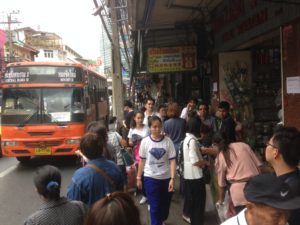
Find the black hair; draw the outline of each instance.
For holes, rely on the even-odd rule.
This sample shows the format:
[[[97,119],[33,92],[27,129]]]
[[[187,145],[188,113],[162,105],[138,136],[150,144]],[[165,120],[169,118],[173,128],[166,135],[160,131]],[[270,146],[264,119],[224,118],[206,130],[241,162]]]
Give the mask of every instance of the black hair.
[[[209,109],[209,105],[205,102],[201,101],[203,102],[201,102],[198,104],[198,108],[201,106],[199,105],[204,105],[206,108],[207,111]]]
[[[34,176],[34,184],[37,190],[37,192],[45,198],[49,200],[58,200],[60,197],[61,178],[61,174],[58,168],[55,167],[50,165],[46,165],[37,169]]]
[[[188,110],[187,117],[188,119],[193,118],[198,118],[197,112],[193,110],[189,111]]]
[[[284,160],[288,165],[293,166],[297,166],[299,162],[300,158],[300,132],[294,127],[279,127],[274,133],[272,139],[274,144],[279,150],[282,155]]]
[[[159,121],[161,125],[162,123],[162,121],[160,117],[156,116],[150,116],[148,119],[148,127],[150,128],[153,122],[158,121]]]
[[[211,128],[203,123],[201,123],[200,129],[200,133],[206,134],[210,134],[211,132]]]
[[[194,97],[192,97],[188,99],[188,103],[192,101],[194,101],[197,106],[198,100],[198,99]]]
[[[113,157],[109,150],[108,151],[107,143],[108,141],[107,128],[104,121],[92,121],[87,125],[86,132],[89,133],[95,133],[98,137],[99,140],[101,144],[100,145],[102,149],[101,151],[102,151],[103,156],[107,159],[113,159]]]
[[[106,147],[107,150],[107,144],[103,137],[101,138],[98,137],[100,136],[96,134],[98,133],[93,133],[87,132],[81,139],[80,144],[80,148],[83,154],[89,159],[95,159],[99,158],[103,156],[103,151]]]
[[[200,124],[201,126],[200,120],[195,117],[191,117],[187,120],[186,127],[186,132],[189,133],[190,133],[196,136],[197,138],[200,134]]]
[[[146,105],[148,101],[152,101],[153,103],[154,104],[155,104],[155,100],[151,97],[147,97],[144,102]]]
[[[230,104],[226,101],[221,101],[218,106],[218,108],[225,109],[225,110],[229,110],[230,108]]]
[[[166,108],[168,107],[164,104],[162,104],[158,106],[158,111],[162,108]]]
[[[212,141],[212,143],[217,145],[219,150],[219,151],[223,153],[226,164],[229,169],[232,165],[232,161],[230,159],[230,152],[229,144],[230,146],[230,141],[227,136],[225,132],[218,132],[213,136]]]
[[[144,118],[144,116],[145,116],[143,111],[137,110],[139,111],[135,111],[132,118],[130,126],[132,128],[136,128],[136,123],[134,119],[135,118],[137,114],[142,114]]]
[[[86,216],[84,225],[113,225],[117,224],[128,225],[141,225],[140,216],[140,212],[133,199],[129,194],[122,192],[114,192],[106,196],[95,202],[89,210]]]
[[[131,101],[129,100],[125,100],[124,105],[125,106],[130,107],[128,108],[133,108],[133,105]]]
[[[90,132],[97,133],[99,129],[102,129],[102,127],[106,127],[105,124],[105,122],[103,121],[93,121],[89,123],[86,128],[86,132]]]

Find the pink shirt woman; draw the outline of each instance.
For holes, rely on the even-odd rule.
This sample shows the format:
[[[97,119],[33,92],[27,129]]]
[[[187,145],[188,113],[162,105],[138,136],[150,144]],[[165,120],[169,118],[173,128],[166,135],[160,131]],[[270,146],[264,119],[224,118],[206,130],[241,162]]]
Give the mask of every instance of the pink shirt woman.
[[[217,171],[218,185],[225,188],[227,180],[230,184],[230,192],[231,196],[234,206],[245,205],[247,201],[244,196],[243,191],[245,185],[249,178],[255,176],[259,174],[259,167],[262,164],[256,156],[252,150],[249,145],[241,142],[238,142],[229,144],[229,155],[232,165],[228,167],[225,160],[223,152],[220,152],[217,157],[215,163],[216,173]]]

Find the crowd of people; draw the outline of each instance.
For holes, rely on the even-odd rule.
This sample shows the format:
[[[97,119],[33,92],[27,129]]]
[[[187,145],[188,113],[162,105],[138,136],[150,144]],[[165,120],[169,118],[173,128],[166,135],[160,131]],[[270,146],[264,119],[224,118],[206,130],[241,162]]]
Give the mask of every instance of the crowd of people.
[[[24,224],[29,225],[37,224],[78,225],[118,225],[122,220],[122,225],[142,225],[139,210],[135,204],[132,196],[127,192],[128,184],[128,173],[122,152],[128,150],[132,157],[136,170],[135,185],[141,194],[140,204],[148,203],[151,225],[163,225],[167,223],[172,197],[174,192],[180,153],[182,150],[183,170],[182,177],[177,181],[182,183],[183,189],[183,202],[182,217],[185,222],[194,225],[205,225],[205,212],[206,190],[205,169],[210,168],[214,169],[218,190],[217,208],[224,205],[225,194],[230,199],[234,207],[234,216],[225,221],[221,225],[229,225],[233,224],[242,225],[285,225],[288,221],[290,225],[300,224],[300,174],[299,170],[300,150],[300,132],[294,127],[281,127],[275,131],[273,135],[266,144],[265,159],[274,168],[274,173],[262,173],[261,167],[263,163],[248,144],[236,139],[235,128],[235,122],[230,113],[230,104],[224,100],[218,104],[217,115],[210,113],[209,104],[202,102],[198,103],[197,99],[190,99],[182,110],[178,103],[172,102],[166,105],[160,105],[155,111],[155,100],[147,98],[143,107],[136,110],[130,101],[125,101],[124,107],[125,119],[119,132],[109,131],[103,122],[92,122],[87,128],[87,133],[81,138],[79,155],[83,158],[82,167],[76,170],[68,187],[66,197],[60,196],[61,178],[60,172],[56,167],[47,165],[38,169],[34,178],[34,184],[38,193],[44,201],[43,207],[26,219]]]

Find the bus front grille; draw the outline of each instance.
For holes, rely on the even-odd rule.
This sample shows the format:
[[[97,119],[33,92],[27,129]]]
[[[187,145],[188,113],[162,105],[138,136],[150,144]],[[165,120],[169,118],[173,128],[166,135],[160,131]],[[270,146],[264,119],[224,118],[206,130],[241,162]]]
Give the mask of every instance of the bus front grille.
[[[18,154],[26,154],[31,153],[27,150],[12,150],[13,153]]]
[[[70,152],[74,149],[70,148],[62,148],[58,149],[54,152],[59,153],[65,153]]]
[[[48,132],[29,132],[27,133],[31,136],[49,136],[53,135],[54,132],[50,131]]]
[[[62,144],[62,141],[32,141],[28,142],[24,142],[24,144],[25,146],[30,148],[34,148],[49,147],[58,146]]]

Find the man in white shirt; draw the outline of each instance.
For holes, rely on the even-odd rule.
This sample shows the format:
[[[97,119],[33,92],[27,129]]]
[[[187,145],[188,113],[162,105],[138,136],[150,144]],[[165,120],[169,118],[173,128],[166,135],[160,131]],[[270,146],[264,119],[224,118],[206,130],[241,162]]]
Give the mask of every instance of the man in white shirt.
[[[151,98],[147,98],[145,102],[145,109],[146,109],[144,113],[144,119],[143,124],[147,126],[148,126],[148,120],[150,116],[158,115],[158,113],[154,111],[155,100]]]
[[[300,197],[294,194],[292,190],[287,183],[282,181],[275,176],[271,174],[261,174],[250,179],[246,185],[244,191],[245,196],[248,202],[246,205],[246,208],[237,215],[227,220],[220,225],[286,225],[289,215],[289,211],[300,208]]]
[[[196,98],[193,98],[189,99],[187,106],[183,108],[181,113],[180,118],[185,119],[185,121],[188,117],[188,113],[192,111],[195,111],[196,113],[196,107],[198,102]]]

